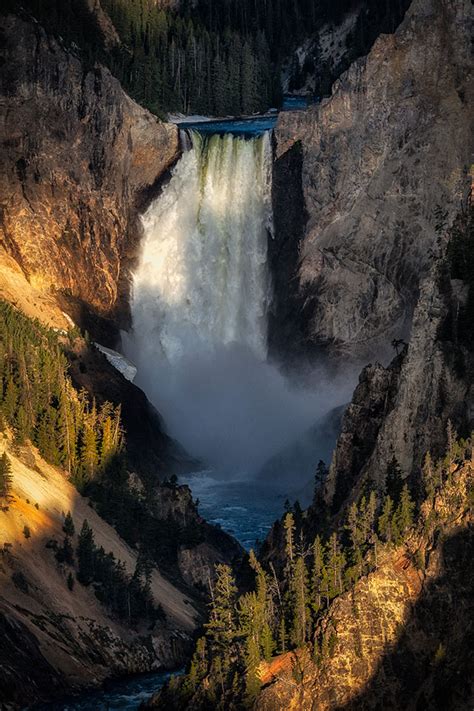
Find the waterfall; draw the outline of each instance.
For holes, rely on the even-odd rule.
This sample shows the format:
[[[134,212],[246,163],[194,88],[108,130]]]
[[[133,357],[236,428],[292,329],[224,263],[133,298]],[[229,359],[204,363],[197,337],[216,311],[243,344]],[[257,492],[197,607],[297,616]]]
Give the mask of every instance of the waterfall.
[[[134,274],[131,304],[133,328],[123,339],[124,352],[138,366],[137,381],[164,417],[168,430],[193,455],[220,471],[254,473],[277,451],[291,442],[316,419],[321,408],[313,388],[308,391],[293,389],[277,368],[267,362],[267,313],[271,296],[271,286],[267,260],[267,246],[271,225],[271,146],[269,133],[247,139],[230,134],[203,136],[195,131],[190,133],[191,145],[175,166],[169,183],[143,216],[144,235],[138,264]]]
[[[270,173],[271,169],[271,149],[268,133],[251,141],[228,134],[205,138],[193,131],[191,149],[185,152],[175,168],[169,185],[143,216],[144,236],[139,264],[133,279],[132,311],[135,337],[140,339],[140,357],[172,365],[188,353],[198,356],[215,353],[220,347],[235,343],[248,347],[260,359],[266,358],[267,312],[270,295],[270,283],[267,265],[267,243],[271,217]]]

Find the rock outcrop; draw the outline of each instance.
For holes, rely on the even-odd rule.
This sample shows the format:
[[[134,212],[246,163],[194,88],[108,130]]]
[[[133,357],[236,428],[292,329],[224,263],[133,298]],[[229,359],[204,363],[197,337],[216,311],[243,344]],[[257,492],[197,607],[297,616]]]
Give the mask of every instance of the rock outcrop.
[[[281,352],[294,349],[300,353],[323,347],[364,356],[380,352],[393,338],[408,334],[421,282],[429,272],[440,233],[451,222],[467,189],[466,177],[472,156],[474,103],[471,43],[474,10],[469,0],[414,0],[398,30],[392,35],[381,35],[366,58],[356,61],[334,85],[331,97],[305,111],[280,114],[275,134],[276,148],[274,207],[276,228],[274,269],[276,289],[276,314],[272,323],[274,347]],[[292,225],[285,215],[290,195],[294,207],[297,229],[292,241]],[[277,334],[293,329],[293,335],[284,342]]]
[[[402,351],[386,369],[379,364],[367,366],[362,373],[351,403],[343,416],[341,433],[338,439],[324,491],[324,502],[336,513],[350,497],[357,497],[368,478],[379,488],[383,488],[389,464],[395,458],[404,477],[419,473],[426,452],[439,456],[446,446],[448,421],[464,437],[474,430],[474,353],[457,336],[457,318],[461,307],[455,283],[446,272],[446,265],[440,265],[421,284],[419,301],[415,310],[410,342],[402,347]]]
[[[87,311],[115,320],[115,325],[126,324],[128,315],[129,270],[136,253],[140,234],[138,210],[156,186],[157,182],[178,155],[177,127],[165,124],[131,100],[108,71],[100,66],[85,68],[79,58],[33,20],[9,15],[1,18],[0,34],[2,41],[2,80],[0,114],[2,141],[0,149],[1,174],[0,179],[0,246],[19,266],[33,288],[45,293],[53,290],[70,297],[62,302],[72,311],[71,296],[75,306],[73,313],[76,322],[82,322]]]
[[[261,668],[262,690],[253,708],[263,711],[279,711],[283,708],[305,711],[357,711],[384,709],[468,710],[474,701],[472,645],[473,586],[472,561],[474,541],[470,500],[474,471],[471,463],[466,463],[460,470],[451,472],[456,481],[443,495],[438,494],[432,505],[424,505],[421,525],[401,547],[381,550],[376,569],[359,580],[353,589],[336,598],[320,622],[312,645],[275,658]],[[444,523],[433,531],[435,517]]]

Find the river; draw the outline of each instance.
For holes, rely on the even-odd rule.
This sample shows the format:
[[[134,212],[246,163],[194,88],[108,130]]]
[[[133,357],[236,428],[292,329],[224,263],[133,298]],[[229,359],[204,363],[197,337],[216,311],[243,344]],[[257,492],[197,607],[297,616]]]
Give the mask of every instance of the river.
[[[171,676],[171,672],[155,672],[106,683],[102,689],[87,692],[76,697],[71,697],[61,702],[54,702],[34,706],[30,711],[136,711],[143,702],[164,685],[165,681]]]

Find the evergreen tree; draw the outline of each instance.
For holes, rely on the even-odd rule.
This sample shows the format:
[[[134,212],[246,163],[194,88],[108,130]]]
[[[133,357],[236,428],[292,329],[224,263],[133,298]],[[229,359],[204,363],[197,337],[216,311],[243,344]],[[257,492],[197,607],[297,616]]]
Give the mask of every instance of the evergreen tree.
[[[263,624],[260,637],[260,641],[261,649],[263,657],[266,661],[270,661],[276,648],[276,644],[269,624],[266,620]]]
[[[315,505],[319,499],[321,489],[327,477],[328,470],[323,460],[319,460],[316,471],[314,480],[313,501],[313,505]]]
[[[9,495],[11,490],[13,478],[12,475],[12,469],[11,464],[6,452],[2,452],[4,453],[0,457],[0,498],[7,498]]]
[[[380,537],[385,541],[389,543],[392,542],[393,536],[392,524],[393,516],[393,501],[388,494],[384,499],[384,500],[381,514],[378,521],[378,529]]]
[[[400,542],[403,535],[413,524],[413,515],[415,506],[410,494],[410,493],[407,483],[405,483],[402,490],[399,504],[394,517],[399,540]]]
[[[6,389],[3,401],[3,413],[7,421],[11,423],[15,422],[15,417],[17,408],[18,396],[18,389],[11,374],[7,375],[7,382]]]
[[[294,541],[295,523],[293,515],[291,512],[288,512],[284,519],[284,524],[286,541],[286,545],[285,550],[288,564],[291,566],[293,562],[294,556]]]
[[[310,613],[307,574],[306,566],[303,557],[299,556],[296,561],[292,578],[291,583],[292,620],[291,637],[292,644],[297,647],[302,645],[306,642],[310,621]]]
[[[248,636],[246,642],[246,646],[244,658],[245,662],[245,685],[246,703],[251,703],[258,693],[261,685],[258,673],[260,662],[260,652],[258,644],[253,636]]]
[[[326,567],[328,572],[329,592],[329,596],[332,598],[343,592],[343,577],[345,566],[345,557],[339,542],[336,531],[331,536],[327,545],[327,552]]]
[[[279,653],[284,653],[287,649],[288,638],[287,636],[286,623],[284,615],[282,613],[280,620],[278,631],[278,647]]]
[[[231,569],[228,565],[218,564],[216,567],[216,574],[217,578],[212,590],[210,619],[206,626],[207,632],[207,636],[218,651],[228,652],[236,636],[236,600],[237,590]]]
[[[84,418],[83,441],[82,439],[81,455],[82,473],[83,481],[86,482],[94,480],[98,467],[99,460],[97,448],[97,442],[95,430],[96,422],[96,412],[94,406],[90,413],[87,413]]]
[[[191,693],[195,691],[207,674],[208,668],[206,641],[205,636],[198,639],[196,645],[196,649],[192,658],[189,671],[186,678],[186,690]]]
[[[319,612],[321,605],[322,584],[326,574],[324,566],[324,549],[320,537],[316,536],[313,545],[313,564],[311,578],[311,606],[315,615]]]
[[[427,498],[432,498],[434,494],[436,486],[434,466],[431,457],[430,452],[427,452],[424,462],[422,470],[422,478],[424,491]]]
[[[75,528],[72,516],[70,511],[68,511],[65,517],[63,525],[63,530],[66,535],[71,537],[73,536],[75,532]]]
[[[95,567],[95,546],[93,532],[88,523],[87,519],[85,519],[79,536],[77,551],[78,565],[78,572],[77,576],[79,581],[84,585],[89,585],[92,581],[94,577]]]

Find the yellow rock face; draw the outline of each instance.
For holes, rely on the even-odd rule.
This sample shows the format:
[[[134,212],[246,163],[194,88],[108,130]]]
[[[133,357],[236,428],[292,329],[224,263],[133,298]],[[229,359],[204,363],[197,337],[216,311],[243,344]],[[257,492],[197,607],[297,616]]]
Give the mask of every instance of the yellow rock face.
[[[131,100],[107,70],[100,68],[85,73],[78,58],[63,49],[37,25],[10,16],[2,19],[2,31],[5,41],[6,102],[2,106],[2,135],[0,188],[2,215],[0,227],[0,241],[6,253],[13,259],[37,292],[64,292],[89,305],[98,313],[105,316],[125,311],[128,292],[128,271],[136,253],[140,234],[138,211],[154,183],[176,158],[178,151],[177,127],[162,123]]]

